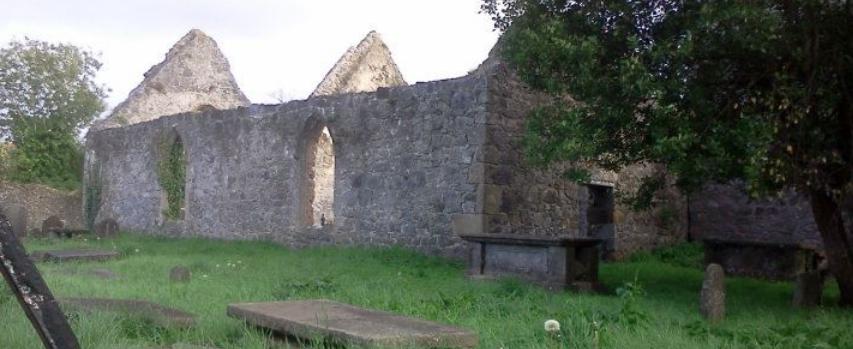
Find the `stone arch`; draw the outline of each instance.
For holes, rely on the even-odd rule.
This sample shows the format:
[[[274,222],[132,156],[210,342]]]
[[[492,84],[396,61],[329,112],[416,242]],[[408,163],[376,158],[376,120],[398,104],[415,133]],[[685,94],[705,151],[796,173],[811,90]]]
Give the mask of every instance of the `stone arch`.
[[[161,221],[171,220],[178,221],[183,221],[186,215],[187,192],[186,188],[187,184],[187,162],[188,157],[183,139],[176,129],[172,129],[164,134],[161,138],[157,147],[158,152],[157,173],[160,186],[160,197],[161,207],[160,213]]]
[[[300,226],[307,227],[313,226],[317,227],[333,224],[335,219],[334,212],[335,180],[335,160],[334,137],[332,131],[327,124],[318,118],[313,116],[307,120],[299,138],[299,144],[296,154],[299,166],[298,183],[299,203],[296,220]]]

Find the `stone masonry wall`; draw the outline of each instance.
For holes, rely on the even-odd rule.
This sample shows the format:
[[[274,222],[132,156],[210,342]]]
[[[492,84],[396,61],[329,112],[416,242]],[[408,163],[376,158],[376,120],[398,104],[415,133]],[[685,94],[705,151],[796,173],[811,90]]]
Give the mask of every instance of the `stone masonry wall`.
[[[465,247],[451,229],[452,215],[477,212],[477,185],[468,182],[471,164],[483,140],[487,93],[482,73],[462,78],[380,90],[376,92],[321,97],[274,106],[255,106],[230,110],[179,114],[129,126],[91,132],[87,140],[87,161],[100,171],[99,183],[86,183],[101,187],[101,204],[97,219],[115,218],[124,229],[176,235],[191,235],[228,239],[268,239],[295,246],[323,244],[400,245],[434,254],[460,257]],[[334,189],[334,225],[318,228],[307,227],[301,217],[306,208],[302,193],[305,173],[306,139],[322,126],[328,127],[334,144],[335,166]],[[161,212],[162,193],[157,178],[158,149],[157,140],[173,130],[181,136],[187,156],[186,213],[183,221],[166,221]]]
[[[84,229],[81,204],[82,200],[80,191],[67,192],[38,184],[24,184],[0,181],[0,207],[4,204],[11,204],[25,207],[27,214],[27,232],[36,229],[40,229],[44,220],[51,216],[56,216],[65,221],[65,227],[73,229]]]
[[[545,102],[544,97],[533,92],[516,78],[508,68],[497,62],[488,63],[489,101],[486,128],[486,143],[477,158],[471,178],[476,178],[478,185],[478,199],[483,205],[483,217],[464,217],[487,233],[588,236],[585,207],[589,195],[586,187],[561,177],[566,167],[557,165],[546,168],[536,168],[526,163],[522,142],[524,136],[526,115],[534,106]],[[635,191],[644,177],[663,170],[659,166],[635,165],[616,173],[593,170],[593,182],[613,186],[617,197],[613,216],[615,232],[615,259],[637,250],[650,248],[685,240],[687,233],[687,207],[685,198],[675,189],[664,190],[656,199],[658,206],[652,211],[634,212],[619,200],[619,196]]]
[[[786,192],[781,197],[752,199],[748,196],[742,183],[735,182],[730,184],[716,184],[708,185],[701,191],[691,196],[690,204],[691,236],[695,239],[711,238],[715,239],[760,242],[771,242],[795,244],[822,249],[822,242],[807,198],[794,192]],[[853,238],[853,199],[842,206],[849,237]]]

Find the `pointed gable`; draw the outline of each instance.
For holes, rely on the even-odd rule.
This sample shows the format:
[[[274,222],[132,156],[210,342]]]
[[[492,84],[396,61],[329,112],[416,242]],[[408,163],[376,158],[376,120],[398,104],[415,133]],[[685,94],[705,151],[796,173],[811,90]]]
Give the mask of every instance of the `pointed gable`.
[[[357,46],[349,48],[327,74],[311,95],[311,97],[324,95],[374,91],[381,87],[403,86],[407,84],[391,56],[390,51],[377,32],[371,31]]]
[[[131,92],[126,100],[115,107],[110,115],[93,128],[98,129],[117,127],[143,122],[178,113],[211,109],[230,109],[251,104],[240,90],[230,70],[230,65],[214,40],[198,29],[193,29],[177,42],[168,52],[162,62],[154,66],[144,74],[144,80]]]

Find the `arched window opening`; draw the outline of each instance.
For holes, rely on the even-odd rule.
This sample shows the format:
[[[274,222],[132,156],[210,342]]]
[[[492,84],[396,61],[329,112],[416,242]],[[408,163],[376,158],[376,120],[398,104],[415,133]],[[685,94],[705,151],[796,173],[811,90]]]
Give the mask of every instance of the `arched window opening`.
[[[187,166],[186,155],[182,139],[177,133],[174,133],[160,144],[160,154],[158,170],[158,174],[160,185],[162,190],[161,201],[162,213],[165,218],[169,220],[184,220],[186,208],[185,203],[186,169]]]
[[[334,201],[335,167],[335,158],[333,141],[328,128],[324,126],[320,132],[316,135],[316,139],[311,142],[313,146],[308,148],[307,176],[309,200],[310,211],[307,223],[312,226],[319,227],[332,224],[334,220],[333,205]]]

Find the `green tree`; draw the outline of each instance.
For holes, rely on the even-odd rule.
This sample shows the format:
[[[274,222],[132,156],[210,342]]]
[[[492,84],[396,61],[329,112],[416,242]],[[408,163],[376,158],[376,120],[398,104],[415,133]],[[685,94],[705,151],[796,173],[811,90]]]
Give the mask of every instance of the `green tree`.
[[[28,182],[34,181],[65,185],[79,182],[81,177],[82,159],[81,147],[77,139],[80,130],[104,110],[104,89],[93,81],[101,63],[91,53],[69,44],[52,44],[27,38],[23,41],[11,41],[7,47],[0,49],[0,137],[17,145],[11,157],[12,167],[7,177],[16,180]]]
[[[569,94],[582,103],[571,108],[556,97],[554,103],[534,111],[528,121],[527,153],[530,159],[542,165],[560,160],[578,164],[591,163],[613,170],[641,161],[666,164],[679,187],[689,192],[710,181],[723,182],[744,178],[752,194],[768,194],[792,188],[809,197],[831,270],[841,290],[841,305],[853,306],[853,246],[844,224],[842,203],[851,198],[851,158],[853,154],[853,41],[849,35],[853,26],[853,6],[847,0],[730,0],[708,1],[686,0],[609,0],[587,1],[565,0],[485,0],[481,8],[494,19],[496,28],[504,31],[502,56],[530,86],[558,97]],[[658,178],[648,178],[639,192],[649,194],[666,182]]]

